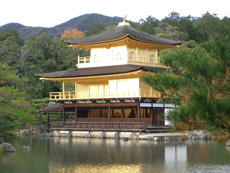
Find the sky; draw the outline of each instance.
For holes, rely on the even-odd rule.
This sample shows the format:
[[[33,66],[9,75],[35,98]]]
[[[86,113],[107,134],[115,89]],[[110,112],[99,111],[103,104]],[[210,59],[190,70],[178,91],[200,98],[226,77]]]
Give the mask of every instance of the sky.
[[[204,13],[208,12],[212,14],[217,14],[218,18],[230,17],[230,0],[156,0],[88,0],[1,0],[0,13],[0,26],[9,23],[19,23],[27,26],[31,26],[52,27],[67,21],[75,17],[89,13],[97,13],[109,16],[116,16],[123,17],[127,14],[127,19],[132,21],[137,22],[141,19],[145,19],[150,15],[158,19],[161,19],[165,17],[170,13],[174,11],[179,13],[182,16],[187,16],[189,15],[197,17],[201,17]]]

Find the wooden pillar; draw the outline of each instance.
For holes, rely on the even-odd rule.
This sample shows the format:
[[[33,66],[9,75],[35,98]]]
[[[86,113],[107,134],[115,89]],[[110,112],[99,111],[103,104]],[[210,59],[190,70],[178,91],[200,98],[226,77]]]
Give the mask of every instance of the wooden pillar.
[[[147,108],[145,108],[145,113],[144,118],[147,118],[148,112]]]
[[[90,109],[88,109],[88,113],[87,117],[88,119],[88,123],[90,120]]]
[[[157,113],[157,124],[159,127],[160,123],[159,119],[160,113],[160,109],[162,108],[158,108]]]
[[[137,109],[138,120],[140,123],[140,106],[138,104]]]
[[[65,122],[65,112],[63,107],[62,115],[63,121],[63,125]]]
[[[100,116],[98,117],[102,118],[103,116],[102,117],[103,113],[103,108],[100,108]]]
[[[122,118],[125,118],[125,115],[124,106],[122,106]]]
[[[111,117],[114,118],[114,109],[111,109]]]
[[[151,121],[152,127],[154,125],[153,112],[153,108],[151,108]]]
[[[77,122],[77,107],[75,107],[75,122]]]
[[[64,94],[65,91],[65,83],[63,81],[62,86],[62,90]]]
[[[75,84],[75,94],[77,91],[77,82],[73,83]]]
[[[109,105],[108,110],[107,114],[108,113],[108,115],[107,115],[109,120],[111,119],[111,109]]]
[[[155,123],[155,125],[158,125],[158,109],[160,108],[156,108],[155,111],[154,117]]]

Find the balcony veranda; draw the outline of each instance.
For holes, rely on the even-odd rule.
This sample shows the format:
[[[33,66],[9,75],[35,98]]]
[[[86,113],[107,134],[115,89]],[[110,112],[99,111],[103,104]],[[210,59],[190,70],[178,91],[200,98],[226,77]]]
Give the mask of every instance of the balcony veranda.
[[[115,98],[134,98],[140,97],[140,96],[139,92],[142,90],[138,90],[140,91],[136,93],[132,92],[128,92],[112,93],[113,92],[102,93],[98,95],[90,94],[83,94],[76,92],[72,91],[68,92],[50,92],[50,100],[73,100],[90,99],[98,99]]]
[[[50,100],[70,100],[74,100],[91,99],[103,99],[110,98],[108,99],[117,98],[134,98],[143,97],[154,98],[158,98],[159,96],[159,95],[151,90],[141,90],[141,88],[136,92],[131,91],[113,92],[103,92],[99,94],[95,94],[91,93],[92,94],[86,94],[78,92],[73,91],[65,92],[50,92]]]
[[[73,91],[69,92],[50,92],[50,100],[70,100],[77,99],[77,95],[76,92],[71,92]]]

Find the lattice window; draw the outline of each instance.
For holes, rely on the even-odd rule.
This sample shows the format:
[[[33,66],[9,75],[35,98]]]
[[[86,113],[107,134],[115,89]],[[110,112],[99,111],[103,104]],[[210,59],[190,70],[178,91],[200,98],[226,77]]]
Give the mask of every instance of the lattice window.
[[[129,54],[129,59],[130,61],[134,61],[135,57],[134,51],[131,51]]]
[[[150,53],[149,62],[151,63],[155,63],[155,54],[153,52],[151,55]]]

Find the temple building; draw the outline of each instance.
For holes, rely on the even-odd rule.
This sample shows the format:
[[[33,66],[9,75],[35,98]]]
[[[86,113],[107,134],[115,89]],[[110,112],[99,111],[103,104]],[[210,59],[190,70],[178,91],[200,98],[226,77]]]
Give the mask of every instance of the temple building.
[[[50,130],[60,130],[64,129],[75,130],[121,130],[125,131],[146,130],[167,125],[167,123],[159,117],[164,113],[166,108],[172,107],[174,105],[158,103],[161,94],[142,81],[142,76],[150,72],[152,73],[164,71],[167,67],[160,64],[159,50],[176,47],[181,42],[161,38],[137,30],[131,27],[127,22],[123,21],[114,28],[103,32],[99,34],[83,38],[84,39],[67,41],[68,45],[73,48],[90,50],[90,56],[86,57],[78,57],[78,63],[75,69],[50,73],[40,74],[36,74],[40,79],[53,81],[62,83],[62,92],[50,92],[50,102],[48,106],[39,111],[48,115],[47,125]],[[53,112],[60,112],[60,119],[57,123],[49,121],[49,114]]]

